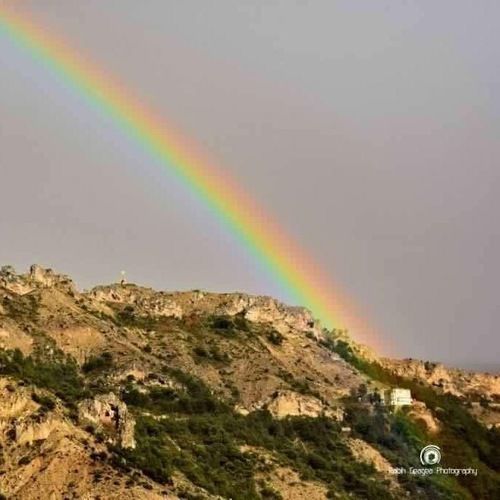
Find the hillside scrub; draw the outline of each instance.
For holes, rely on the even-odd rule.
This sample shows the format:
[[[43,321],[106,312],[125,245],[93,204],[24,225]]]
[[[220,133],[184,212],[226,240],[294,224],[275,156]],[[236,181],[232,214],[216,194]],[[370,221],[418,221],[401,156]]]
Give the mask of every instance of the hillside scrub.
[[[0,351],[0,374],[12,376],[27,383],[32,384],[38,387],[51,390],[55,395],[67,403],[73,403],[87,396],[83,380],[76,364],[71,358],[65,358],[58,360],[45,360],[29,356],[25,357],[19,349],[12,351]]]
[[[195,484],[214,494],[235,498],[259,498],[252,475],[259,466],[257,456],[239,451],[243,444],[274,453],[281,461],[299,472],[303,480],[319,480],[327,484],[331,491],[345,491],[357,498],[393,498],[388,483],[376,478],[377,474],[372,467],[355,461],[343,439],[339,424],[328,418],[293,417],[277,420],[266,411],[255,411],[246,416],[237,414],[227,405],[219,401],[201,381],[180,371],[171,371],[186,388],[179,393],[170,389],[151,388],[146,394],[129,386],[124,393],[123,398],[138,414],[138,423],[136,439],[140,446],[134,451],[115,450],[123,465],[139,468],[150,477],[167,481],[172,468],[178,468]],[[393,452],[392,458],[408,457],[410,449],[416,448],[420,441],[397,418],[389,431],[385,432],[385,422],[373,427],[375,434],[368,440],[384,442]],[[442,485],[408,479],[407,488],[423,498],[438,498],[445,490]],[[355,425],[356,431],[362,433],[363,423],[361,418]],[[145,410],[157,414],[159,418],[143,415]]]
[[[413,380],[397,377],[377,363],[362,360],[341,335],[328,335],[303,308],[289,307],[269,297],[203,292],[160,292],[135,285],[111,284],[80,293],[65,277],[37,267],[22,276],[9,269],[0,281],[0,391],[0,411],[6,418],[0,479],[0,491],[8,498],[37,498],[40,483],[54,485],[67,498],[123,498],[176,497],[194,500],[218,497],[238,499],[327,498],[388,499],[394,498],[451,499],[498,498],[499,443],[497,430],[488,431],[469,413],[465,401],[438,392],[421,378]],[[390,475],[389,467],[419,466],[420,448],[434,442],[443,449],[443,465],[478,467],[480,476],[423,478]],[[395,412],[382,407],[378,385],[409,387],[414,397],[428,406]],[[54,478],[51,465],[56,462],[66,475]],[[429,435],[425,422],[430,422],[437,433]],[[487,417],[494,423],[493,404]]]
[[[500,432],[497,428],[487,429],[471,416],[458,398],[450,394],[440,394],[424,383],[401,377],[392,373],[377,363],[364,360],[356,356],[348,344],[341,340],[329,344],[329,348],[333,350],[352,365],[372,379],[394,387],[408,388],[414,398],[425,403],[428,407],[442,423],[442,431],[437,435],[430,437],[422,435],[427,441],[439,445],[443,451],[447,466],[458,468],[466,466],[478,468],[479,472],[477,477],[467,476],[459,476],[458,481],[477,498],[494,498],[500,491],[500,480],[497,474],[500,470]],[[367,424],[369,428],[377,421],[373,420]]]

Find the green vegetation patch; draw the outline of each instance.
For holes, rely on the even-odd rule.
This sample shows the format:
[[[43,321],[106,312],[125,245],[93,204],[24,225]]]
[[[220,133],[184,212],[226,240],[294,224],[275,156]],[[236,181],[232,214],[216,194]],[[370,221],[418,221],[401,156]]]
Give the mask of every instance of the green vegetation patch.
[[[245,319],[243,315],[240,314],[233,316],[216,315],[208,317],[207,323],[207,327],[216,333],[223,336],[231,338],[236,336],[240,333],[247,333],[251,330],[249,321]]]
[[[167,371],[183,385],[184,390],[178,391],[162,388],[152,388],[144,393],[129,385],[123,395],[124,399],[137,415],[136,439],[139,446],[134,450],[115,449],[115,462],[122,467],[136,467],[154,479],[167,483],[174,468],[183,472],[190,481],[212,493],[228,498],[239,499],[261,498],[263,494],[254,482],[254,473],[264,466],[254,454],[240,451],[242,444],[262,448],[278,456],[280,461],[298,471],[304,480],[321,480],[333,491],[350,492],[352,498],[392,498],[387,484],[380,480],[372,467],[355,461],[342,438],[339,425],[331,419],[321,418],[296,417],[278,420],[265,411],[254,412],[247,416],[237,414],[227,405],[216,398],[202,381],[176,369]]]
[[[12,319],[18,322],[36,322],[39,318],[39,303],[38,296],[33,293],[29,293],[24,295],[19,295],[11,297],[7,296],[4,297],[2,303],[7,315]]]
[[[82,366],[82,371],[85,373],[95,372],[99,372],[109,370],[114,367],[112,354],[108,352],[103,352],[102,354],[88,358]]]
[[[394,387],[409,388],[414,398],[425,403],[442,424],[442,430],[436,435],[428,436],[422,431],[426,443],[431,442],[442,448],[445,466],[457,468],[468,467],[478,468],[478,476],[459,476],[458,480],[461,485],[468,490],[473,498],[494,498],[500,496],[500,431],[494,428],[488,429],[478,422],[467,410],[458,398],[450,394],[440,394],[427,384],[395,375],[377,363],[364,360],[356,356],[349,345],[342,340],[332,341],[322,344],[334,351],[353,366],[373,379]],[[399,453],[396,460],[392,457],[391,463],[399,465],[404,465],[403,455]],[[374,437],[372,441],[383,446],[382,451],[391,448]],[[377,423],[373,420],[367,424],[368,428]],[[412,450],[413,457],[416,450]],[[457,490],[456,495],[461,495]],[[424,444],[422,438],[420,444]],[[367,435],[367,439],[372,439]]]
[[[216,345],[204,346],[206,345],[198,345],[193,348],[193,354],[200,360],[205,360],[221,364],[228,364],[231,359],[228,353],[220,350],[220,348]]]
[[[279,332],[278,331],[273,329],[274,330],[271,330],[266,333],[266,337],[268,341],[277,346],[281,346],[284,340],[284,336]]]
[[[160,323],[162,319],[151,316],[137,314],[137,313],[133,305],[127,305],[123,307],[119,307],[115,304],[110,303],[109,306],[116,310],[115,318],[111,319],[117,326],[124,327],[132,327],[142,329],[147,331],[156,329]]]
[[[68,358],[61,360],[43,360],[29,356],[25,357],[19,349],[12,351],[0,351],[0,374],[12,376],[27,383],[50,390],[58,397],[67,403],[73,403],[87,395],[84,386],[83,380],[79,374],[77,365],[72,359]]]

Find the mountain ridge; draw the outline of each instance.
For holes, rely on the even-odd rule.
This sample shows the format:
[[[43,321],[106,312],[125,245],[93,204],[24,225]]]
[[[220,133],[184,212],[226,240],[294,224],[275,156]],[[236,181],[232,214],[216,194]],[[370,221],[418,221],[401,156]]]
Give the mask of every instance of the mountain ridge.
[[[80,293],[69,277],[35,265],[24,275],[5,265],[0,271],[0,428],[5,451],[0,471],[0,492],[8,498],[325,498],[373,498],[418,495],[423,498],[482,498],[498,489],[498,464],[493,453],[498,439],[498,377],[446,370],[442,365],[427,362],[385,360],[352,341],[345,331],[327,331],[306,308],[287,306],[270,297],[202,292],[159,292],[132,284],[101,285]],[[411,478],[396,478],[390,469],[418,462],[418,448],[431,439],[442,442],[446,460],[454,466],[459,458],[450,455],[455,446],[463,446],[470,461],[481,469],[481,477],[474,483],[468,478],[433,478],[424,484]],[[415,400],[413,406],[393,412],[379,403],[384,391],[398,386],[411,388]],[[62,453],[77,470],[60,477],[57,472]],[[223,472],[226,466],[234,468],[233,475]],[[81,472],[86,480],[77,481]]]

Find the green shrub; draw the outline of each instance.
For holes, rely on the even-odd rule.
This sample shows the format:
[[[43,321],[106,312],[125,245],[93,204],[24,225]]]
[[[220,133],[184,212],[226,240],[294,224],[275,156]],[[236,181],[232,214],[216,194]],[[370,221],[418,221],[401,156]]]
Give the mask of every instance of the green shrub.
[[[35,393],[32,393],[32,400],[39,404],[41,406],[42,410],[46,411],[53,410],[55,407],[55,402],[50,397],[42,395],[39,395]]]
[[[310,395],[321,399],[321,395],[316,391],[311,388],[308,379],[298,379],[293,376],[293,374],[285,370],[281,369],[279,375],[284,381],[290,385],[291,389],[302,394],[306,395]]]
[[[153,330],[157,327],[160,322],[160,319],[150,316],[138,315],[133,305],[127,305],[122,309],[117,312],[114,319],[114,323],[118,326],[132,327],[139,328],[145,330]],[[116,311],[117,305],[113,304],[113,306]]]
[[[102,371],[107,370],[113,367],[113,359],[112,354],[108,352],[105,352],[100,355],[96,356],[91,356],[82,366],[82,371],[85,373],[96,371]]]
[[[212,318],[212,322],[211,324],[212,328],[219,330],[230,330],[234,329],[235,326],[233,321],[232,318],[224,316],[217,316]]]
[[[282,495],[277,491],[271,487],[269,486],[265,486],[260,490],[260,494],[263,499],[268,500],[282,500]]]
[[[227,363],[230,361],[230,357],[227,353],[222,351],[216,346],[212,346],[208,349],[205,347],[200,345],[194,347],[193,350],[194,355],[200,358],[211,361],[221,363]]]
[[[241,331],[245,332],[249,332],[250,330],[250,322],[245,318],[243,314],[238,314],[233,317],[233,321],[236,328]]]
[[[18,465],[26,465],[30,463],[31,461],[30,457],[28,456],[24,456],[18,461]]]
[[[196,346],[193,350],[194,354],[199,357],[205,358],[209,358],[210,356],[208,351],[202,346]]]
[[[266,338],[273,344],[277,346],[283,345],[282,344],[284,340],[284,336],[279,332],[275,330],[272,330],[266,334]]]
[[[211,359],[220,363],[229,363],[231,359],[228,353],[226,352],[221,351],[218,347],[219,346],[211,346],[209,353]]]

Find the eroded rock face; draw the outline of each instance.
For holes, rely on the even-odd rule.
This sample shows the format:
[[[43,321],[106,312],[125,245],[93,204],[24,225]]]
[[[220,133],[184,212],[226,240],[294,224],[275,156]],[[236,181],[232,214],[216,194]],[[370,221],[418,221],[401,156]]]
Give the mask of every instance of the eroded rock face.
[[[28,355],[32,352],[33,348],[33,339],[27,334],[21,330],[17,328],[4,328],[0,323],[0,349],[11,349],[9,350],[19,349],[24,355]]]
[[[325,416],[334,418],[340,422],[343,418],[343,414],[341,410],[335,410],[326,406],[317,398],[313,396],[300,394],[292,391],[284,390],[278,391],[260,406],[267,409],[271,414],[277,418],[284,418],[288,416],[301,416],[314,417]]]
[[[21,417],[25,414],[29,414],[36,409],[38,405],[31,398],[27,389],[18,387],[16,383],[8,378],[0,377],[0,421],[5,420],[9,420]]]
[[[15,442],[20,446],[27,444],[31,445],[33,442],[46,440],[51,434],[56,433],[62,436],[71,432],[70,427],[60,414],[54,413],[42,416],[36,413],[40,405],[33,400],[31,389],[28,387],[20,386],[14,381],[7,378],[0,378],[0,435],[8,432],[13,430]]]
[[[307,309],[300,307],[293,307],[287,306],[272,298],[264,296],[238,295],[233,294],[227,301],[219,306],[216,311],[219,314],[223,314],[231,316],[241,314],[247,319],[252,322],[261,323],[269,323],[279,330],[292,328],[299,331],[310,332],[318,339],[321,335],[321,329],[318,323]]]
[[[59,436],[70,435],[72,431],[71,427],[64,420],[51,415],[40,421],[20,421],[16,422],[15,427],[16,442],[20,445],[27,444],[31,444],[36,441],[41,441],[45,440],[53,433],[59,433]]]
[[[102,432],[113,442],[125,448],[135,448],[136,444],[134,438],[135,420],[129,412],[126,404],[119,399],[114,393],[97,396],[93,399],[86,400],[80,403],[78,408],[79,414],[79,420],[82,425],[92,425],[97,431]]]
[[[59,349],[73,357],[79,364],[83,364],[93,353],[103,349],[105,345],[105,339],[102,333],[95,329],[87,326],[74,326],[76,327],[61,328],[48,331],[47,335],[53,339]]]

